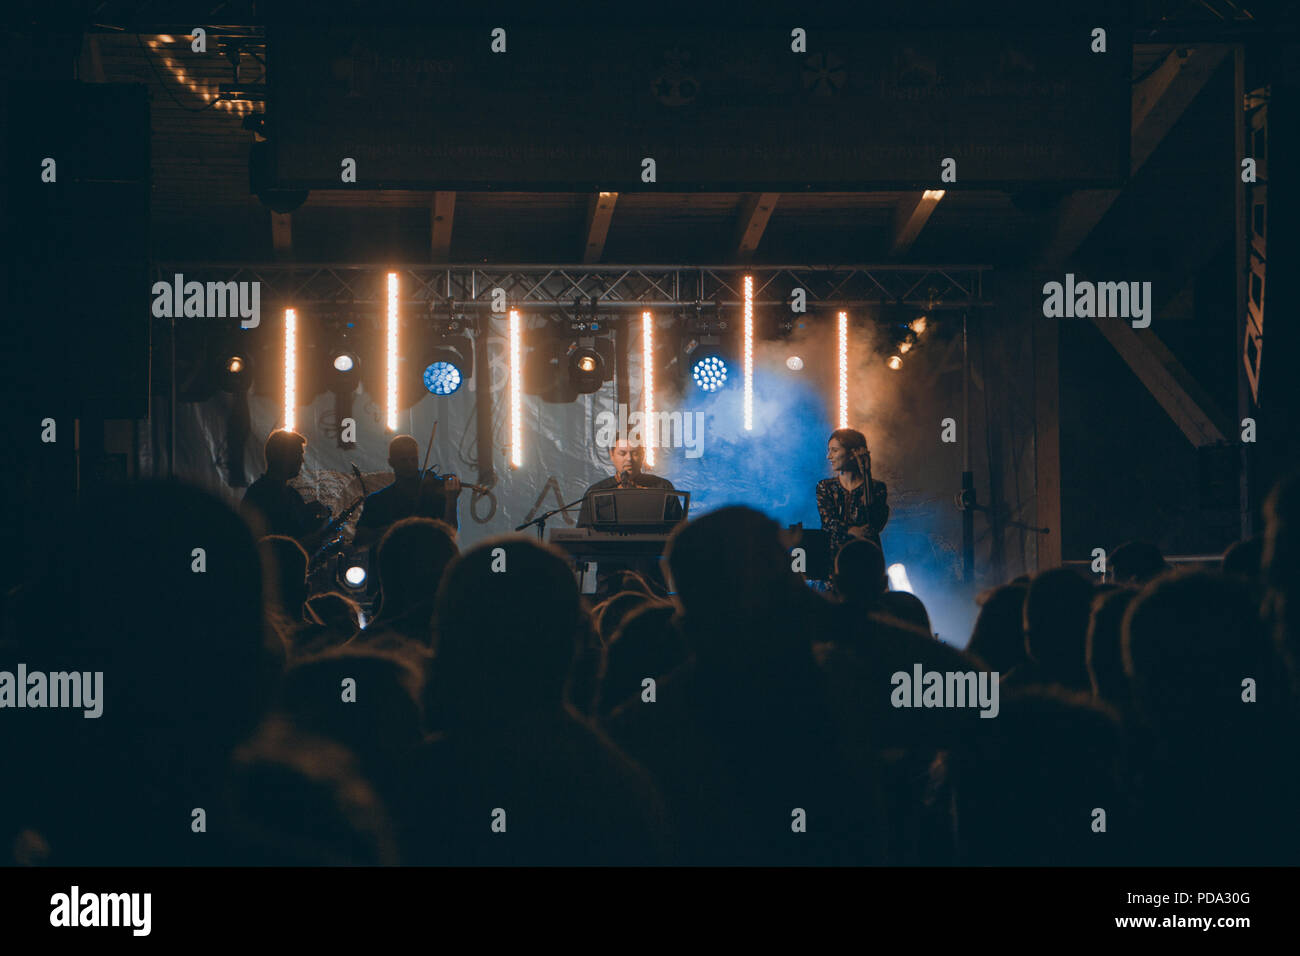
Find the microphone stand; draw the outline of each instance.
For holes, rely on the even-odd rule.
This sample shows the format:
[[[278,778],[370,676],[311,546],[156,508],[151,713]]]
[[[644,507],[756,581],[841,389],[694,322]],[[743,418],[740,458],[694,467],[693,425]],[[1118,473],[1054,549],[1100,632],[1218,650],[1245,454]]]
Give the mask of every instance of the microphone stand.
[[[538,517],[515,528],[514,532],[520,532],[531,526],[536,526],[539,540],[544,540],[545,523],[550,517],[582,504],[586,496],[568,504],[546,512]]]

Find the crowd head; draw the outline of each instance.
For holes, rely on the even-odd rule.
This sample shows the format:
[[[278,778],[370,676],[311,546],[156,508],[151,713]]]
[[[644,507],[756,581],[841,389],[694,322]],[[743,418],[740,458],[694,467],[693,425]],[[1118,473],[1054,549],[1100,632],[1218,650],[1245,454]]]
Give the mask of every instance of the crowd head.
[[[832,592],[807,587],[776,522],[748,506],[726,506],[677,527],[665,548],[668,589],[632,570],[605,576],[614,588],[589,604],[565,555],[522,534],[486,540],[460,553],[452,528],[420,517],[393,524],[375,550],[379,613],[368,622],[354,597],[309,587],[307,552],[289,537],[255,538],[234,511],[208,493],[168,482],[113,490],[113,525],[92,518],[108,504],[90,497],[58,537],[60,554],[30,584],[6,597],[4,641],[33,667],[89,666],[106,674],[105,715],[90,727],[50,721],[44,735],[13,734],[0,745],[11,762],[62,746],[107,782],[125,765],[132,779],[88,796],[68,771],[5,790],[0,809],[18,828],[0,834],[19,859],[56,863],[590,863],[595,862],[1001,864],[1286,862],[1299,848],[1294,773],[1272,753],[1295,725],[1300,594],[1300,483],[1288,481],[1268,496],[1263,536],[1228,549],[1221,568],[1175,571],[1153,545],[1131,541],[1109,554],[1111,583],[1069,568],[1047,569],[986,590],[971,635],[935,635],[923,596],[890,590],[880,545],[853,539],[836,555]],[[227,840],[206,842],[202,857],[158,823],[163,807],[202,801],[230,822]],[[302,465],[302,436],[278,431],[267,443],[268,469],[285,477]],[[510,804],[516,841],[479,840],[477,824],[503,802]],[[806,840],[783,840],[793,806],[817,822]],[[938,672],[938,703],[931,683],[899,693],[899,678]],[[858,447],[859,433],[834,433],[840,452]],[[391,456],[405,470],[408,445],[398,437]],[[1113,839],[1096,840],[1099,808]],[[1207,752],[1223,772],[1206,773]]]
[[[510,537],[487,540],[459,556],[448,568],[436,595],[433,637],[437,666],[434,672],[434,699],[450,720],[504,720],[530,710],[558,706],[583,627],[584,612],[576,581],[564,558],[551,549],[528,538]]]

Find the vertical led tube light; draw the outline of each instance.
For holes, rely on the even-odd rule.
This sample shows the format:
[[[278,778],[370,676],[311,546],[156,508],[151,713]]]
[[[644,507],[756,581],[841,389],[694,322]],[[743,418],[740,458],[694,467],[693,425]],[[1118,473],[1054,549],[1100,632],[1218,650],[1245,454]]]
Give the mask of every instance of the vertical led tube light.
[[[386,407],[386,426],[389,431],[397,431],[398,421],[397,358],[398,354],[398,273],[390,272],[387,277],[386,371],[385,403]]]
[[[848,321],[847,312],[841,310],[838,314],[838,384],[839,428],[848,428]]]
[[[284,368],[284,430],[295,431],[296,417],[296,310],[288,307],[285,311]]]
[[[644,416],[644,428],[647,435],[645,455],[645,465],[650,468],[655,465],[655,450],[658,443],[658,431],[654,427],[654,357],[653,320],[651,312],[645,310],[642,315],[643,373]]]
[[[754,333],[753,300],[753,275],[745,275],[744,280],[744,427],[748,432],[753,430],[753,337]]]
[[[509,315],[509,379],[510,401],[510,455],[511,465],[517,468],[522,466],[522,394],[521,390],[522,334],[520,314],[517,310],[510,310]]]

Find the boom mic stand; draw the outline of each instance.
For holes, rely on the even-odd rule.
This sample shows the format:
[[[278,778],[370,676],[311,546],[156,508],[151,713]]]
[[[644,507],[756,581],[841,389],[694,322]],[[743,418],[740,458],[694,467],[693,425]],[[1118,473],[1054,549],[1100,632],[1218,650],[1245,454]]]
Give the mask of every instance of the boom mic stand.
[[[539,540],[544,540],[545,522],[551,517],[559,513],[567,511],[573,507],[581,505],[585,499],[585,495],[581,498],[568,504],[546,512],[538,517],[515,528],[515,532],[520,532],[531,526],[536,526]]]

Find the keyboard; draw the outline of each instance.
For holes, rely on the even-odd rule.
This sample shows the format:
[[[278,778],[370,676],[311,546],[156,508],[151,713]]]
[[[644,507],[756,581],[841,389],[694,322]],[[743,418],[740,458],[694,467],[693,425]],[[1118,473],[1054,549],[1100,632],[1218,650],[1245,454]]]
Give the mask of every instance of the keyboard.
[[[550,531],[549,543],[568,553],[574,560],[597,561],[601,559],[650,557],[655,559],[662,554],[669,536],[665,533],[624,533],[597,531],[585,528],[558,528]]]

